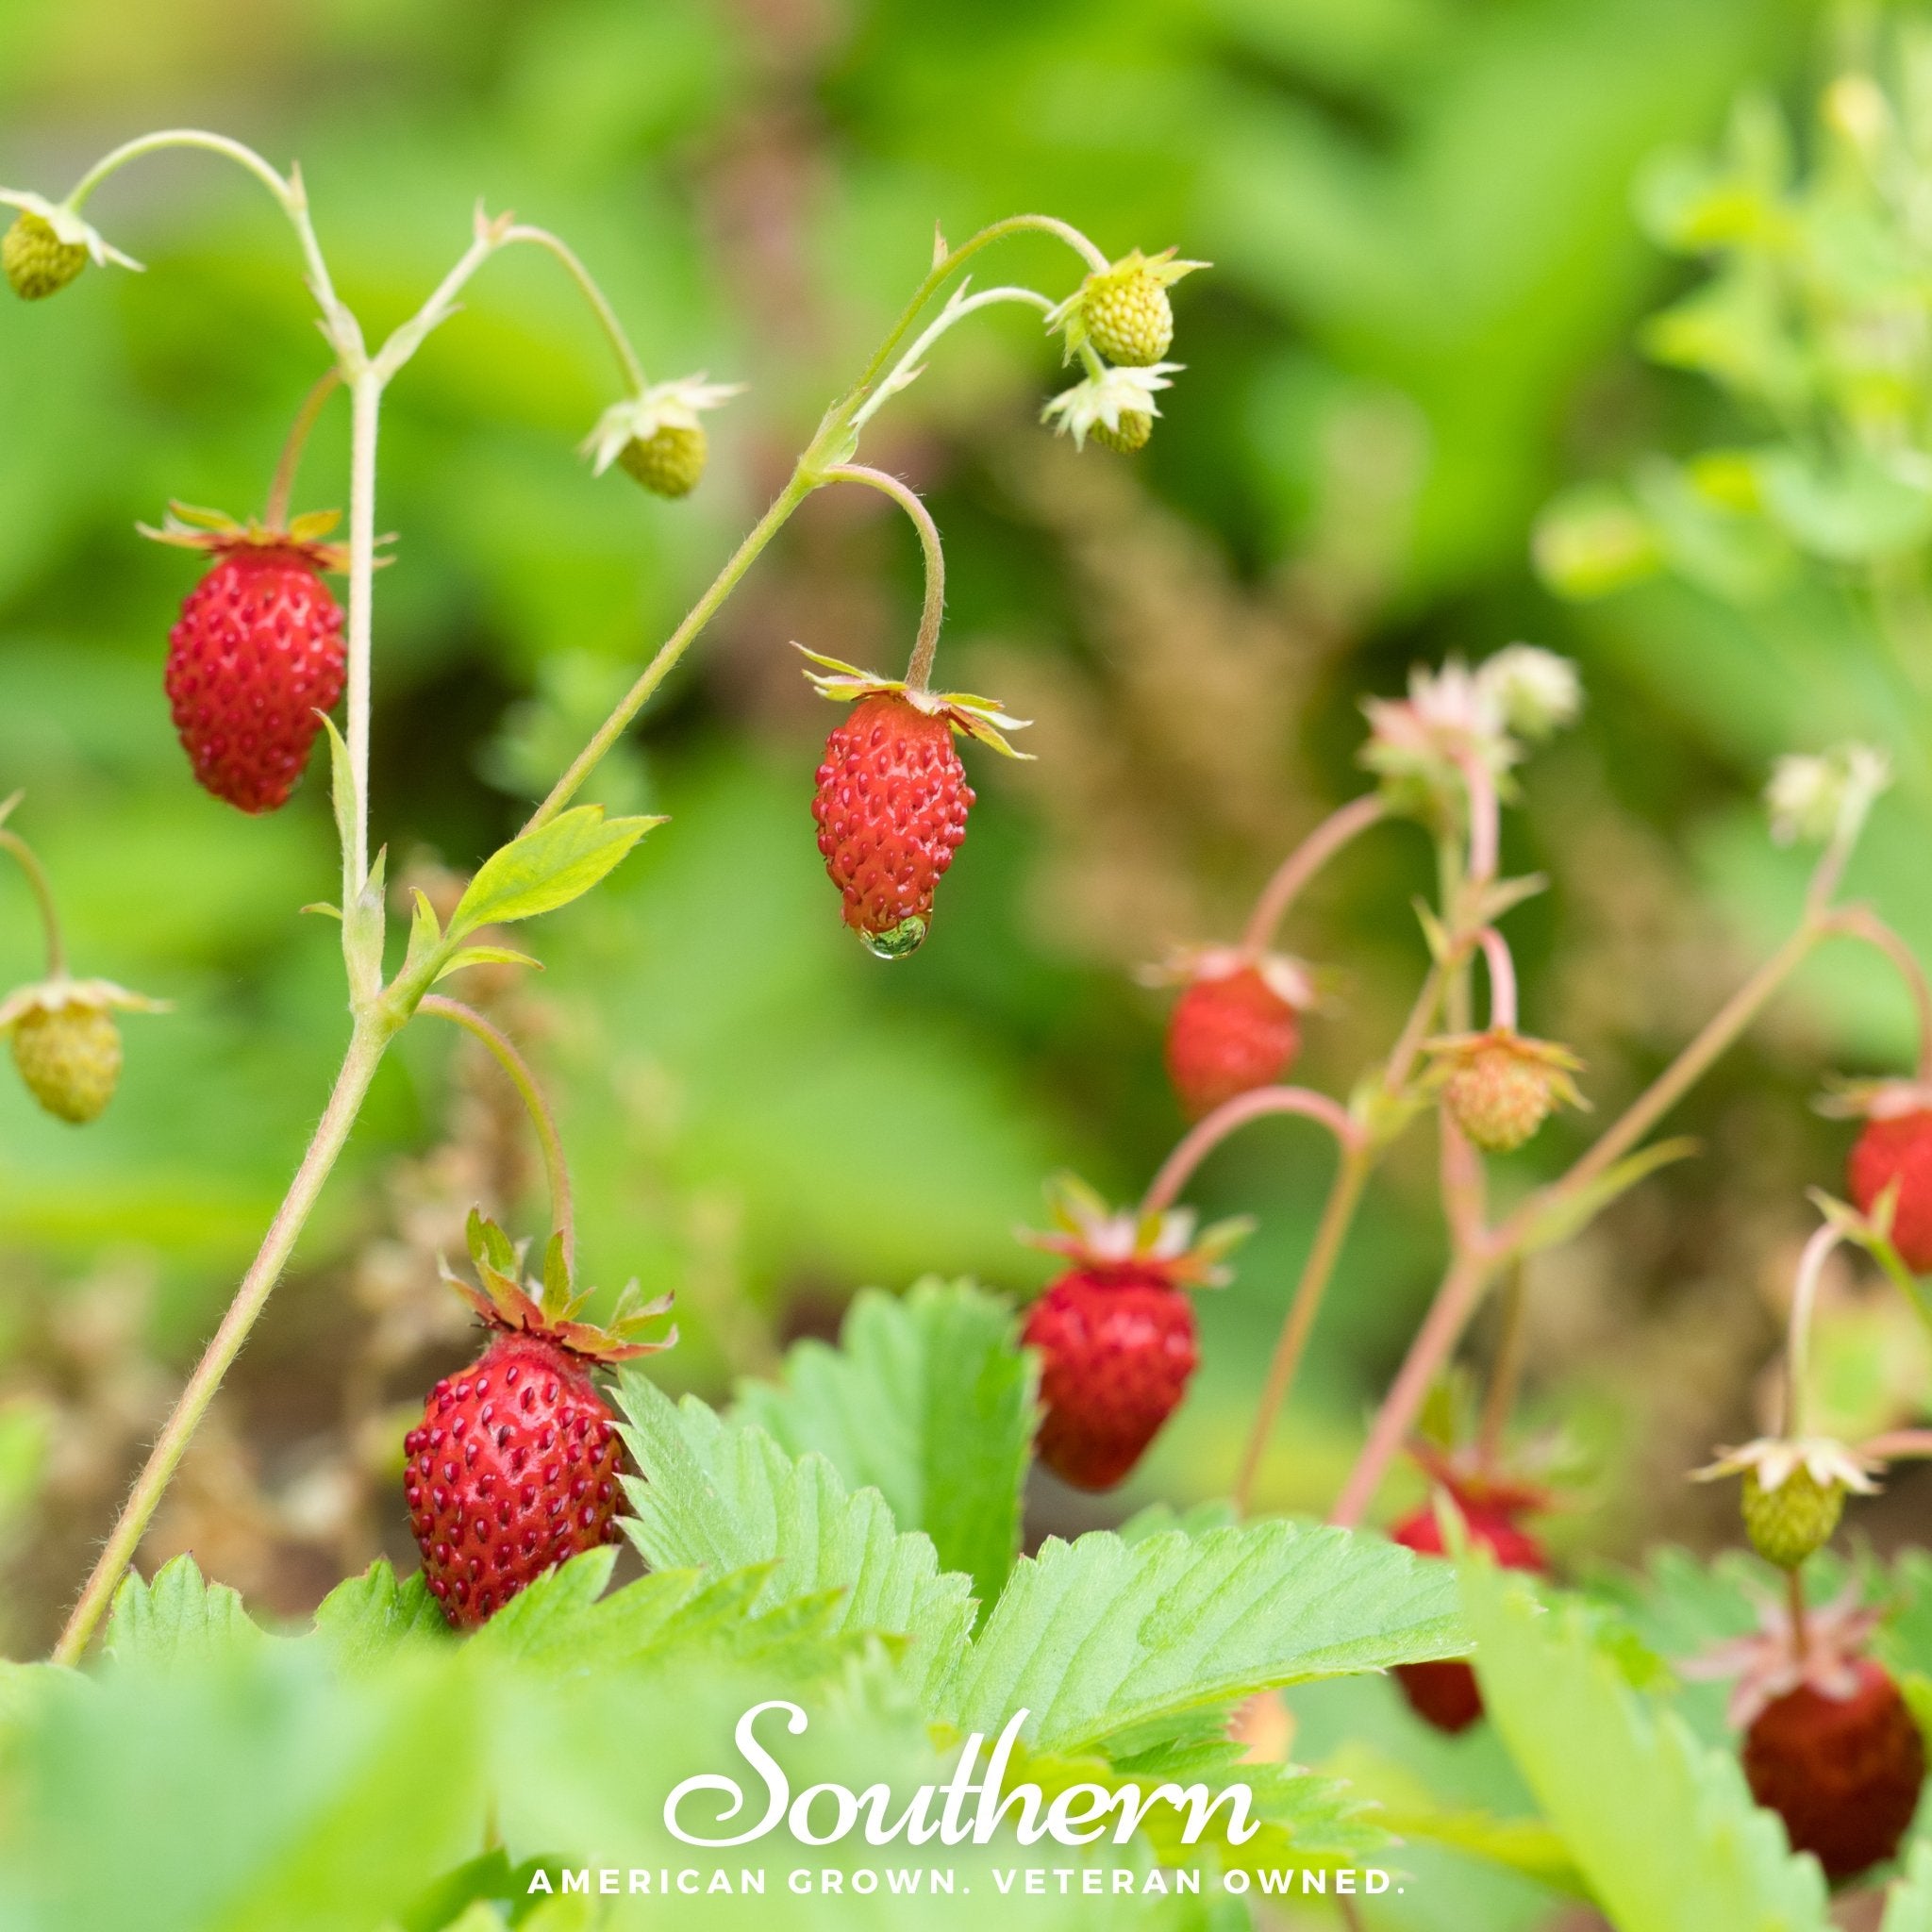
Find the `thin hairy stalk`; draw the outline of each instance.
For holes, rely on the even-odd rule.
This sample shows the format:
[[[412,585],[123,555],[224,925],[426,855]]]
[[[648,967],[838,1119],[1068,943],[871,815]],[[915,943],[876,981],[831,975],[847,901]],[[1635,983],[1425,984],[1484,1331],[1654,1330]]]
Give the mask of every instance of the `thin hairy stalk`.
[[[499,239],[501,245],[531,244],[545,249],[563,265],[592,309],[632,393],[640,392],[647,386],[643,368],[609,300],[577,255],[560,238],[541,227],[517,223],[504,229]]]
[[[330,396],[340,385],[341,378],[340,368],[332,368],[313,385],[299,408],[289,432],[277,462],[264,508],[263,523],[272,529],[286,528],[295,475],[308,440]]]
[[[512,1084],[527,1110],[540,1145],[551,1203],[553,1231],[561,1239],[566,1266],[575,1269],[575,1229],[572,1187],[556,1118],[528,1064],[511,1040],[482,1014],[459,1002],[433,993],[420,999],[416,1011],[443,1018],[466,1030],[490,1051]]]
[[[72,1666],[78,1662],[136,1551],[194,1432],[270,1296],[328,1175],[348,1139],[390,1037],[387,1032],[358,1022],[325,1111],[291,1186],[233,1301],[159,1433],[51,1656],[54,1662]]]
[[[1344,1108],[1325,1094],[1295,1087],[1272,1087],[1250,1091],[1227,1101],[1195,1124],[1174,1148],[1149,1185],[1141,1204],[1141,1215],[1156,1215],[1171,1208],[1206,1157],[1225,1139],[1244,1125],[1263,1117],[1291,1114],[1312,1120],[1331,1132],[1345,1154],[1362,1145],[1363,1131]]]
[[[858,464],[841,464],[824,471],[824,481],[861,484],[889,496],[906,511],[918,532],[923,548],[924,582],[922,614],[905,681],[908,691],[925,692],[928,689],[943,613],[945,584],[943,551],[938,528],[921,497],[902,480],[878,469]]]
[[[1499,1465],[1504,1439],[1519,1392],[1525,1353],[1526,1291],[1522,1261],[1511,1262],[1503,1277],[1495,1350],[1491,1360],[1476,1441],[1478,1468],[1492,1474]]]
[[[1357,1526],[1378,1490],[1389,1466],[1407,1441],[1430,1388],[1452,1354],[1487,1285],[1489,1263],[1479,1256],[1465,1254],[1455,1258],[1371,1427],[1370,1434],[1331,1514],[1331,1522],[1345,1527]]]
[[[1500,810],[1494,777],[1482,758],[1474,749],[1457,754],[1457,760],[1468,796],[1468,875],[1473,884],[1485,885],[1495,877],[1499,867],[1500,839]],[[1445,910],[1453,914],[1453,902],[1445,902]]]
[[[9,829],[0,825],[0,847],[11,855],[24,872],[37,903],[44,935],[48,979],[60,980],[67,976],[67,960],[60,924],[49,880],[37,855],[24,839]]]
[[[1050,316],[1058,306],[1052,299],[1027,287],[1003,286],[968,295],[962,291],[950,299],[941,313],[901,356],[866,400],[852,415],[849,427],[857,435],[885,403],[923,374],[923,359],[949,329],[968,315],[992,306],[1018,303],[1033,307]]]
[[[346,635],[346,734],[353,801],[353,824],[342,852],[344,914],[361,892],[369,873],[369,764],[377,435],[383,379],[373,368],[363,367],[351,380],[352,435],[349,517],[350,571]]]
[[[1231,1495],[1237,1511],[1245,1515],[1274,1426],[1291,1388],[1374,1164],[1374,1152],[1360,1145],[1344,1148],[1271,1359],[1267,1379],[1244,1447]]]
[[[1903,938],[1868,908],[1853,905],[1829,915],[1828,923],[1831,932],[1864,941],[1881,952],[1898,972],[1913,1006],[1919,1041],[1916,1072],[1919,1081],[1932,1083],[1932,987],[1922,965]]]
[[[1288,911],[1309,882],[1337,854],[1361,833],[1389,817],[1389,810],[1380,791],[1371,791],[1336,809],[1318,824],[1284,860],[1259,895],[1242,936],[1242,950],[1256,955],[1267,950]]]
[[[1803,1565],[1786,1571],[1787,1602],[1790,1626],[1793,1657],[1801,1669],[1807,1664],[1809,1651],[1808,1616],[1803,1575]]]
[[[1488,968],[1490,990],[1489,1025],[1491,1030],[1514,1031],[1518,1024],[1518,988],[1511,952],[1502,935],[1493,926],[1484,926],[1477,937]]]
[[[1796,1273],[1787,1337],[1784,1436],[1796,1440],[1808,1434],[1808,1404],[1810,1340],[1818,1292],[1824,1265],[1837,1246],[1847,1238],[1845,1230],[1829,1222],[1816,1229],[1804,1247]]]

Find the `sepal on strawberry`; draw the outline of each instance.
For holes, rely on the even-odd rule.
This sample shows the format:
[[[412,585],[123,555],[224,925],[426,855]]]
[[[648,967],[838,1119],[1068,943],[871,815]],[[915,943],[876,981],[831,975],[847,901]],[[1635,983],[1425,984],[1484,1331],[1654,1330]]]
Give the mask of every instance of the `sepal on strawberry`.
[[[161,525],[136,525],[140,534],[151,541],[220,558],[237,552],[291,552],[317,571],[341,575],[349,569],[348,545],[327,541],[341,520],[337,510],[306,511],[290,519],[286,525],[272,525],[252,517],[244,523],[221,510],[170,501]]]
[[[33,193],[0,190],[0,205],[16,208],[16,217],[0,242],[0,267],[15,294],[27,301],[44,300],[71,284],[91,261],[99,266],[112,263],[139,273],[142,265],[108,243],[100,233],[72,209]]]
[[[1173,386],[1168,378],[1185,365],[1158,361],[1147,367],[1108,367],[1052,397],[1041,409],[1041,422],[1052,423],[1058,433],[1071,435],[1076,448],[1083,449],[1089,437],[1122,454],[1131,454],[1144,447],[1151,439],[1153,421],[1161,414],[1155,394]]]
[[[1210,265],[1206,262],[1177,259],[1174,248],[1149,258],[1137,248],[1106,268],[1090,273],[1076,291],[1047,315],[1046,327],[1063,331],[1070,358],[1090,344],[1108,363],[1141,368],[1160,362],[1173,342],[1174,324],[1168,290],[1183,276]]]
[[[1448,1111],[1463,1134],[1477,1147],[1496,1155],[1514,1151],[1532,1138],[1557,1106],[1588,1107],[1572,1076],[1583,1063],[1562,1046],[1523,1036],[1509,1026],[1493,1026],[1483,1032],[1443,1037],[1424,1042]]]
[[[1736,1474],[1743,1477],[1740,1504],[1747,1535],[1759,1555],[1780,1568],[1793,1572],[1827,1542],[1838,1527],[1848,1494],[1875,1494],[1880,1487],[1873,1478],[1876,1464],[1838,1441],[1823,1438],[1786,1440],[1765,1438],[1736,1448],[1720,1448],[1718,1460],[1695,1473],[1695,1480],[1711,1481]]]
[[[709,448],[702,416],[742,392],[743,385],[712,384],[701,374],[650,386],[606,409],[579,452],[591,462],[593,475],[602,476],[614,462],[653,493],[674,499],[689,494],[702,477]]]
[[[17,990],[0,1003],[0,1033],[9,1035],[13,1058],[24,1082],[45,1111],[77,1125],[91,1123],[105,1110],[116,1089],[122,1066],[122,1046],[112,1011],[164,1011],[166,1004],[102,979],[77,980],[58,976]]]

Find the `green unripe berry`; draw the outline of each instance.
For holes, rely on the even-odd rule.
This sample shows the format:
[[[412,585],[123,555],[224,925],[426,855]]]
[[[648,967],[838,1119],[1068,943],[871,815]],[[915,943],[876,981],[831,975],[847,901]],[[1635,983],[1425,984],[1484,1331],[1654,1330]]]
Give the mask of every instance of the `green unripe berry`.
[[[1847,1490],[1842,1482],[1819,1483],[1800,1462],[1774,1490],[1764,1488],[1756,1468],[1743,1473],[1741,1495],[1742,1515],[1749,1539],[1761,1557],[1783,1570],[1796,1570],[1829,1541],[1841,1518]]]
[[[89,252],[83,244],[63,242],[49,223],[37,213],[22,211],[0,242],[0,262],[9,285],[22,299],[32,301],[50,297],[74,281],[87,264]]]
[[[1145,447],[1151,439],[1152,416],[1141,411],[1122,410],[1116,427],[1110,428],[1103,422],[1095,422],[1088,432],[1091,438],[1104,446],[1124,454],[1132,454]]]
[[[656,494],[674,499],[688,495],[702,477],[708,456],[708,436],[701,425],[661,425],[647,438],[632,438],[619,453],[617,461],[634,479]]]
[[[1159,277],[1142,266],[1094,276],[1082,300],[1082,317],[1088,340],[1106,360],[1121,366],[1146,367],[1160,361],[1173,343],[1174,319],[1168,292]]]
[[[112,1014],[101,1007],[75,1004],[49,1008],[36,1008],[22,1014],[12,1026],[12,1050],[17,1070],[42,1108],[61,1119],[78,1124],[92,1122],[103,1112],[115,1092],[122,1065],[122,1043]]]

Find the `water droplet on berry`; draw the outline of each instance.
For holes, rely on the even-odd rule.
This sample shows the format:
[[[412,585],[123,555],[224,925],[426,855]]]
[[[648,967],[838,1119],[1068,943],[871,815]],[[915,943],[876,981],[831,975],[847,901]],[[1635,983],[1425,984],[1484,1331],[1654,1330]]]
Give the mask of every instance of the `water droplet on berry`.
[[[928,921],[922,916],[915,914],[907,917],[892,926],[879,932],[860,931],[860,939],[870,952],[881,959],[894,960],[906,958],[918,949],[924,940],[928,930]]]

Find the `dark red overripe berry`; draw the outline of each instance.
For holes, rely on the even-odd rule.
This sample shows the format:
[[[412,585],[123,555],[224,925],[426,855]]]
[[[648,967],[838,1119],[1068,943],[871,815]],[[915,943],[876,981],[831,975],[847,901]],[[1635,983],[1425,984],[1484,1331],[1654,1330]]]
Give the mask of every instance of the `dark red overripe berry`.
[[[1085,1490],[1106,1490],[1124,1480],[1179,1403],[1198,1360],[1195,1324],[1186,1288],[1214,1285],[1224,1278],[1217,1260],[1245,1230],[1245,1224],[1223,1223],[1194,1238],[1192,1215],[1183,1210],[1151,1217],[1114,1212],[1078,1183],[1063,1177],[1052,1191],[1058,1231],[1029,1239],[1074,1262],[1030,1309],[1022,1340],[1041,1354],[1043,1413],[1037,1447],[1041,1460],[1066,1482]]]
[[[1198,1119],[1240,1094],[1277,1083],[1291,1068],[1300,1041],[1297,1004],[1260,966],[1250,963],[1217,972],[1204,972],[1185,985],[1171,1014],[1165,1048],[1166,1069],[1185,1113]]]
[[[450,1624],[461,1629],[478,1626],[548,1569],[614,1538],[623,1451],[612,1414],[591,1378],[595,1366],[668,1348],[676,1336],[647,1342],[635,1339],[635,1330],[666,1312],[669,1298],[646,1306],[628,1288],[609,1322],[600,1327],[575,1319],[588,1296],[575,1292],[562,1240],[552,1238],[541,1284],[523,1282],[523,1257],[498,1227],[473,1213],[468,1235],[477,1283],[443,1273],[496,1333],[476,1363],[431,1390],[421,1424],[406,1437],[405,1495],[427,1582]]]
[[[1849,1878],[1893,1856],[1917,1809],[1925,1771],[1924,1739],[1894,1681],[1877,1662],[1863,1657],[1853,1663],[1843,1697],[1807,1682],[1768,1703],[1748,1726],[1742,1752],[1744,1771],[1756,1800],[1783,1818],[1793,1850],[1812,1853],[1833,1881]]]
[[[1898,1191],[1890,1237],[1901,1257],[1915,1273],[1932,1273],[1932,1107],[1870,1117],[1852,1149],[1848,1163],[1848,1190],[1860,1212],[1870,1214],[1884,1191],[1896,1182]]]
[[[335,521],[329,512],[297,518],[287,529],[240,525],[224,516],[176,507],[164,527],[148,535],[208,554],[214,561],[185,601],[171,636],[164,681],[175,723],[197,780],[213,794],[253,814],[284,805],[303,774],[322,718],[341,694],[345,665],[341,611],[322,580],[322,571],[342,567],[342,552],[322,541]]]
[[[828,736],[811,808],[827,873],[841,893],[843,921],[877,957],[905,958],[922,943],[929,928],[934,891],[964,839],[967,814],[974,798],[952,739],[957,731],[1008,756],[1019,757],[1003,733],[1024,725],[983,698],[917,690],[807,651],[826,672],[807,674],[823,695],[855,705],[848,718]]]
[[[1395,1674],[1407,1699],[1418,1715],[1440,1730],[1453,1734],[1464,1730],[1483,1713],[1482,1698],[1473,1668],[1462,1660],[1449,1659],[1397,1666]],[[1462,1502],[1463,1517],[1472,1546],[1488,1550],[1501,1567],[1541,1574],[1548,1574],[1548,1559],[1539,1541],[1520,1525],[1507,1509]],[[1419,1554],[1437,1557],[1446,1554],[1441,1525],[1432,1504],[1415,1511],[1391,1532],[1392,1541]]]
[[[828,737],[811,807],[828,874],[842,895],[844,921],[881,957],[897,958],[917,948],[929,927],[934,891],[965,838],[967,814],[975,798],[952,741],[953,727],[946,715],[923,713],[902,695],[887,692],[864,698]]]
[[[588,1360],[551,1340],[507,1333],[492,1341],[471,1370],[437,1383],[426,1401],[423,1424],[406,1438],[405,1494],[429,1587],[454,1626],[475,1627],[550,1567],[613,1538],[622,1452],[611,1413],[591,1380]]]

